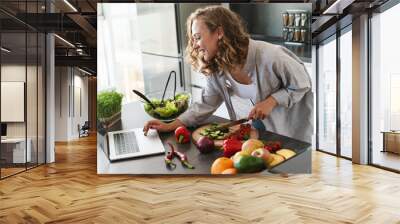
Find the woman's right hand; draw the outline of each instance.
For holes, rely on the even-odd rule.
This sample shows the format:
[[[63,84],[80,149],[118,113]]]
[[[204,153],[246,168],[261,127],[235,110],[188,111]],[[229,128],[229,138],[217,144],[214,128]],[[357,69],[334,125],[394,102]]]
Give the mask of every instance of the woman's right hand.
[[[184,125],[180,120],[176,119],[176,120],[170,123],[166,123],[159,120],[151,120],[147,122],[146,123],[143,129],[144,134],[147,135],[148,130],[150,129],[154,129],[160,132],[168,132],[173,131],[178,127]]]

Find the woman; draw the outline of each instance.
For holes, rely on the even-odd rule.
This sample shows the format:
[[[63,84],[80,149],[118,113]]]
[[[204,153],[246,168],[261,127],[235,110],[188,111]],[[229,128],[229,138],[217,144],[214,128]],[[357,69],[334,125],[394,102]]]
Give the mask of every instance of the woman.
[[[254,120],[261,119],[267,130],[311,143],[312,128],[313,96],[311,90],[311,81],[302,61],[291,52],[284,47],[250,39],[239,16],[230,10],[220,6],[212,6],[197,10],[188,17],[187,24],[187,35],[188,39],[187,54],[193,68],[206,76],[207,84],[202,93],[202,102],[195,103],[172,123],[164,123],[158,120],[151,120],[144,125],[144,132],[151,128],[163,132],[172,131],[179,126],[197,126],[211,115],[225,101],[231,121],[237,119],[230,95],[234,94],[242,98],[252,100],[255,104],[247,117]]]

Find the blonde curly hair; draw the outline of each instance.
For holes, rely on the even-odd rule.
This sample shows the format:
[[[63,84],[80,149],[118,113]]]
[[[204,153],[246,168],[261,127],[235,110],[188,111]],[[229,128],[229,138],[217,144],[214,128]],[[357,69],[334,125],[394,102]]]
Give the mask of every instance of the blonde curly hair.
[[[230,10],[220,6],[210,6],[198,9],[189,16],[186,23],[188,43],[186,50],[186,57],[194,69],[206,75],[209,75],[217,73],[221,71],[233,71],[235,66],[239,65],[243,66],[246,60],[249,41],[249,35],[240,16]],[[211,32],[215,32],[218,27],[222,27],[224,33],[223,38],[218,41],[218,49],[216,55],[212,60],[206,61],[201,57],[199,53],[195,48],[191,30],[194,19],[201,19]]]

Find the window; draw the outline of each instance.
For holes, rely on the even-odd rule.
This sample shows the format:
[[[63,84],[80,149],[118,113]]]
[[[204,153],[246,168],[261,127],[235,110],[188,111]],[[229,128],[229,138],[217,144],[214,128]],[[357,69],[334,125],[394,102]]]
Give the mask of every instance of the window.
[[[372,153],[371,155],[373,164],[397,170],[400,170],[400,155],[395,153],[400,153],[400,134],[395,134],[390,142],[386,141],[384,132],[389,132],[400,129],[400,102],[399,98],[400,92],[400,64],[398,58],[398,52],[400,52],[400,44],[398,40],[398,23],[400,20],[400,3],[380,14],[374,14],[371,20],[371,84],[371,112],[370,110],[371,122]],[[398,152],[388,149],[384,144],[394,143],[394,149],[399,149]]]
[[[337,93],[336,88],[337,77],[336,70],[336,36],[333,36],[324,43],[320,44],[318,50],[318,88],[317,92],[318,96],[318,129],[317,149],[331,153],[336,153],[337,144],[336,137],[336,97]]]
[[[137,32],[137,15],[136,4],[99,4],[98,17],[98,71],[98,91],[114,89],[124,95],[123,102],[126,103],[138,98],[132,93],[132,89],[136,89],[142,91],[144,90],[144,86],[141,63],[141,54]]]
[[[4,99],[0,107],[1,114],[7,115],[1,118],[2,129],[2,138],[0,146],[0,178],[4,178],[11,175],[18,173],[45,163],[46,154],[45,147],[45,66],[46,53],[45,50],[46,39],[44,34],[32,28],[27,27],[23,23],[14,21],[16,19],[0,12],[0,16],[3,23],[0,30],[0,43],[1,47],[0,68],[0,75],[2,99],[7,96],[14,95],[21,96],[16,98],[22,101],[14,112],[4,105]],[[44,4],[44,1],[37,1],[33,2],[20,2],[18,5],[21,11],[18,13],[37,13],[42,11],[40,6]],[[20,26],[15,26],[15,24],[20,24]],[[18,104],[17,100],[14,104]]]
[[[352,158],[352,37],[351,26],[349,26],[343,33],[340,37],[340,145],[340,154],[345,157]]]

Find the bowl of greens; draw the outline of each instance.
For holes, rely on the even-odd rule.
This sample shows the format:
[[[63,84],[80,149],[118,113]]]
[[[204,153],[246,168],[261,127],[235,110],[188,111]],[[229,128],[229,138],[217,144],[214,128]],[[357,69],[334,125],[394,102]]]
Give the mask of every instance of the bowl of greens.
[[[186,92],[176,93],[175,97],[171,94],[165,94],[169,98],[165,97],[163,101],[161,94],[151,94],[147,95],[153,105],[153,107],[150,103],[142,101],[145,110],[147,114],[154,118],[165,122],[169,122],[173,121],[180,115],[187,110],[191,102],[191,94]]]

